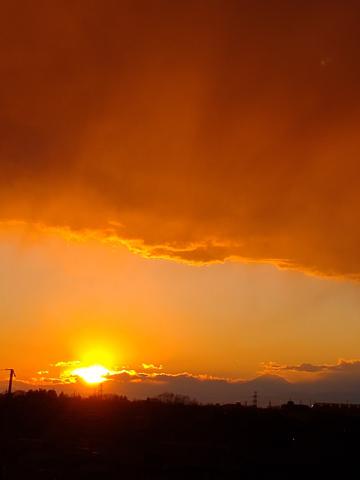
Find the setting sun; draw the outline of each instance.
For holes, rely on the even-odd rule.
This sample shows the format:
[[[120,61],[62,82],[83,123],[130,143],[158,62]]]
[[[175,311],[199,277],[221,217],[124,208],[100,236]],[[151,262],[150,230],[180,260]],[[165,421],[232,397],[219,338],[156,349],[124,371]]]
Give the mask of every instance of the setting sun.
[[[72,371],[72,374],[77,376],[89,384],[94,384],[101,383],[107,380],[106,376],[111,373],[108,369],[103,366],[99,365],[95,365],[87,367],[79,368]]]

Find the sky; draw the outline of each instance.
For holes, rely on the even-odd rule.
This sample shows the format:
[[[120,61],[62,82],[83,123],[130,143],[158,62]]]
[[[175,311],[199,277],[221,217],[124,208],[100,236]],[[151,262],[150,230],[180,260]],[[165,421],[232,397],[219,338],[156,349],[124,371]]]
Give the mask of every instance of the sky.
[[[103,388],[136,396],[154,393],[152,388],[182,390],[203,398],[231,399],[246,394],[234,389],[259,377],[277,391],[296,384],[304,396],[322,388],[323,397],[347,395],[360,378],[359,324],[360,304],[360,212],[358,123],[360,108],[357,92],[360,76],[358,14],[356,2],[318,1],[140,1],[87,0],[37,1],[15,0],[4,6],[0,22],[0,170],[0,368],[15,368],[20,386],[56,384],[57,388],[80,388],[80,381],[70,368],[102,363],[110,371]],[[205,394],[207,384],[218,393]]]

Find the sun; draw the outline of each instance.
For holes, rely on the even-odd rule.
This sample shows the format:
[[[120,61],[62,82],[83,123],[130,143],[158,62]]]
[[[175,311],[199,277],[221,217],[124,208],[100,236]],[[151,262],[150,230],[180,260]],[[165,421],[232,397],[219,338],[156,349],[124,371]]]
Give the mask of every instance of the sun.
[[[90,384],[96,384],[101,383],[107,380],[107,376],[111,373],[108,369],[101,365],[94,365],[86,367],[78,368],[72,371],[72,374],[79,377],[87,383]]]

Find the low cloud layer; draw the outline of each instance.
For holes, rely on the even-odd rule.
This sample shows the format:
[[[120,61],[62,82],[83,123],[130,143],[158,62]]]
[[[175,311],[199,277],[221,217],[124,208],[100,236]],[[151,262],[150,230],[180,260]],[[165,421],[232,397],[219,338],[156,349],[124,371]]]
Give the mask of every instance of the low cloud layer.
[[[76,0],[72,2],[32,2],[16,0],[3,6],[1,19],[0,166],[0,219],[41,223],[48,227],[68,228],[80,232],[90,231],[123,243],[142,255],[199,263],[236,259],[242,261],[266,262],[321,274],[360,279],[360,191],[358,187],[360,148],[358,130],[360,103],[356,95],[360,79],[358,14],[357,2],[245,2],[231,1],[169,2]]]
[[[282,372],[294,372],[317,373],[338,373],[347,374],[360,373],[360,360],[347,360],[341,359],[335,364],[328,364],[316,365],[309,363],[304,363],[297,365],[282,365],[274,362],[270,362],[263,364],[263,368],[266,373],[279,374]]]
[[[341,360],[337,363],[332,365],[318,365],[306,364],[289,366],[281,365],[271,362],[262,367],[266,373],[250,380],[230,379],[214,377],[203,375],[193,375],[187,372],[173,374],[169,372],[129,370],[125,369],[109,373],[106,377],[108,381],[103,382],[103,393],[110,393],[127,396],[131,399],[140,399],[157,396],[167,392],[188,397],[206,403],[228,403],[239,402],[251,404],[254,392],[258,395],[259,405],[266,406],[270,401],[273,405],[285,402],[290,399],[307,403],[316,401],[360,403],[360,360]],[[97,393],[98,387],[86,385],[79,377],[59,366],[51,371],[41,371],[33,378],[25,382],[17,378],[16,389],[45,388],[51,388],[71,394],[78,393],[85,395]],[[289,371],[307,374],[301,381],[289,381],[284,378]],[[6,388],[4,382],[1,387]]]

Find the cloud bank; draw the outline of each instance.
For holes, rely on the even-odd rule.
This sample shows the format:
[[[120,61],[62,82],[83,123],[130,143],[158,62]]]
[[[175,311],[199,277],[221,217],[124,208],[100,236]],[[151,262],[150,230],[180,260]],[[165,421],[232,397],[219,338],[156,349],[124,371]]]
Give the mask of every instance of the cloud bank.
[[[282,365],[274,362],[270,362],[263,364],[263,368],[266,373],[278,374],[282,372],[294,372],[317,373],[340,373],[345,374],[360,373],[360,360],[347,360],[341,359],[335,364],[328,364],[316,365],[309,363],[304,363],[297,365]]]
[[[0,167],[0,219],[33,222],[79,232],[89,232],[124,243],[132,250],[143,255],[193,263],[205,263],[234,259],[251,262],[267,262],[320,274],[360,279],[360,191],[358,187],[360,148],[358,130],[360,103],[356,95],[360,78],[358,10],[356,2],[245,2],[231,1],[169,2],[81,0],[58,2],[15,0],[4,5],[1,18]]]
[[[146,370],[142,371],[124,369],[111,372],[107,377],[107,381],[102,384],[103,392],[107,394],[125,395],[131,399],[143,399],[149,397],[155,397],[167,392],[189,397],[205,403],[233,403],[238,402],[251,404],[254,391],[256,391],[259,399],[259,405],[265,406],[269,403],[278,404],[285,402],[290,399],[307,403],[312,402],[344,402],[360,403],[360,360],[340,360],[334,365],[313,365],[309,363],[289,366],[277,364],[272,361],[262,366],[265,373],[253,379],[247,380],[222,378],[205,375],[194,375],[188,372],[178,373],[151,371]],[[90,387],[85,385],[77,375],[60,367],[51,371],[39,371],[37,376],[25,382],[18,378],[14,388],[20,389],[39,388],[51,388],[71,394],[78,393],[85,395],[94,394],[98,389],[97,385]],[[285,377],[289,371],[306,374],[301,381],[288,381]],[[6,382],[1,386],[6,389]]]

